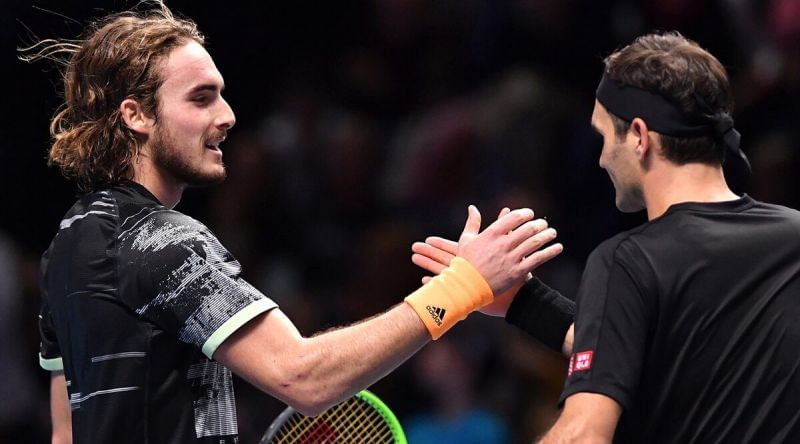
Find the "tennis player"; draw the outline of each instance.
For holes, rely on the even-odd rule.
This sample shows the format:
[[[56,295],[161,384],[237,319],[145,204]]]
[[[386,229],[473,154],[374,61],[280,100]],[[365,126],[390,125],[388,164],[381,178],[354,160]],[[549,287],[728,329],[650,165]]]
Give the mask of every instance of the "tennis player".
[[[545,224],[533,219],[533,211],[519,208],[480,232],[480,213],[472,206],[456,258],[441,275],[386,312],[362,322],[308,338],[303,337],[275,303],[240,277],[240,265],[203,224],[173,209],[187,187],[218,183],[226,177],[221,146],[235,122],[234,112],[222,97],[223,79],[203,45],[203,38],[192,21],[175,18],[162,2],[149,2],[148,10],[105,17],[82,41],[44,42],[30,50],[30,60],[66,56],[63,105],[53,120],[50,161],[87,192],[67,213],[42,261],[41,366],[50,371],[53,442],[108,443],[233,443],[238,441],[231,370],[257,387],[307,414],[316,414],[378,380],[474,310],[488,303],[535,267],[561,252],[560,244],[540,249],[550,239],[539,235]]]
[[[644,35],[605,59],[605,71],[598,87],[591,125],[604,139],[599,165],[607,170],[616,191],[616,206],[623,212],[646,210],[649,222],[603,242],[589,257],[578,292],[574,332],[569,325],[573,307],[567,299],[534,278],[517,294],[500,297],[487,310],[527,329],[551,347],[570,354],[568,375],[562,396],[563,412],[541,442],[706,443],[800,443],[800,212],[732,193],[721,170],[724,161],[739,169],[749,168],[731,117],[733,102],[727,73],[716,57],[676,32]],[[456,244],[439,238],[414,246],[414,262],[435,273],[450,260]]]

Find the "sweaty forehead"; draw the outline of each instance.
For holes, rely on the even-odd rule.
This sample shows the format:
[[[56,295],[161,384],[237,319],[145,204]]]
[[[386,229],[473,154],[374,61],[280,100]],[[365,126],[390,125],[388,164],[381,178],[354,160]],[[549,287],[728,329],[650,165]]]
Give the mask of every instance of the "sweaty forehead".
[[[198,85],[216,85],[221,89],[223,85],[223,79],[207,51],[197,42],[192,41],[175,49],[170,53],[163,67],[163,80],[162,89],[179,93],[188,91]]]

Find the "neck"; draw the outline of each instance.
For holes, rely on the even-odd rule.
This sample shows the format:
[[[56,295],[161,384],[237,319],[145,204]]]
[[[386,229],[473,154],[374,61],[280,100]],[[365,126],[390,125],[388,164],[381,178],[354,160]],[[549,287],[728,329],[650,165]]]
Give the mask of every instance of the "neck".
[[[690,163],[678,166],[664,160],[659,167],[654,168],[648,174],[643,183],[644,195],[649,221],[662,215],[672,205],[685,202],[718,202],[734,200],[740,198],[730,190],[725,180],[721,166],[716,166],[697,163]]]
[[[156,197],[163,206],[172,209],[177,205],[185,188],[185,184],[178,182],[172,177],[162,171],[154,165],[150,157],[140,153],[140,157],[134,164],[134,176],[132,180],[142,185]]]

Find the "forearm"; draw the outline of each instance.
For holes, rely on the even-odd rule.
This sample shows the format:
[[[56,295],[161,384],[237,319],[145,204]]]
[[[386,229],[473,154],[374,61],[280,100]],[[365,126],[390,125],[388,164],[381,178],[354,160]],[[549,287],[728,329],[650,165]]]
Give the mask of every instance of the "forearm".
[[[430,282],[405,298],[405,302],[381,315],[354,325],[302,340],[300,348],[307,352],[302,354],[308,359],[298,359],[302,380],[309,391],[302,390],[310,397],[313,393],[318,399],[316,403],[327,404],[344,398],[384,376],[403,362],[430,338],[436,339],[471,312],[492,301],[492,290],[478,271],[467,261],[461,258],[455,258],[450,266]]]
[[[339,401],[372,384],[398,366],[431,339],[429,332],[413,309],[406,303],[402,303],[384,313],[351,326],[328,331],[309,338],[304,338],[289,319],[278,309],[272,310],[244,326],[218,348],[213,357],[258,388],[285,402],[305,414],[316,414]]]
[[[213,357],[260,389],[275,396],[306,414],[315,414],[370,385],[397,367],[430,340],[438,337],[472,311],[491,301],[492,290],[479,272],[466,260],[455,258],[451,266],[428,284],[418,289],[397,306],[380,315],[350,326],[329,331],[310,338],[302,337],[292,322],[277,308],[249,322],[221,344]]]
[[[370,385],[385,376],[404,362],[431,340],[430,334],[414,310],[407,303],[401,303],[384,313],[351,326],[330,331],[305,339],[303,347],[311,359],[304,360],[302,371],[306,376],[295,381],[303,385],[306,395],[317,397],[317,404],[333,404],[350,396],[362,388]]]
[[[506,321],[522,329],[551,349],[561,352],[566,355],[571,354],[572,346],[575,305],[573,301],[534,278],[525,284],[517,294],[506,315]]]

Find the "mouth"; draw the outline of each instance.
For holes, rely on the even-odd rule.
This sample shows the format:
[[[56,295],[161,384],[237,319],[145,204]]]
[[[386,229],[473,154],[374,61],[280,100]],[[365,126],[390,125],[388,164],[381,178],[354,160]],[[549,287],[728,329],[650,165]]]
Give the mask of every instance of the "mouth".
[[[213,151],[221,152],[219,145],[224,141],[226,137],[223,136],[223,137],[206,141],[204,145],[204,147]]]

